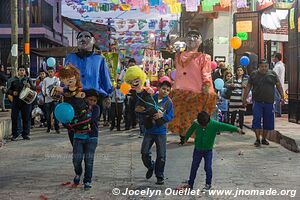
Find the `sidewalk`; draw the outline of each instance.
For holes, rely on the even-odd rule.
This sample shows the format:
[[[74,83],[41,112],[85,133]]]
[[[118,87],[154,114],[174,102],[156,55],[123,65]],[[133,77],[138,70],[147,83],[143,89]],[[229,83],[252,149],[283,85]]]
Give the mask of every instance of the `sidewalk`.
[[[275,118],[275,129],[274,133],[268,135],[268,139],[282,145],[284,147],[294,152],[300,152],[300,124],[293,123],[288,121],[288,115],[286,114],[279,118]],[[252,116],[245,116],[245,125],[247,128],[251,128],[252,124]]]

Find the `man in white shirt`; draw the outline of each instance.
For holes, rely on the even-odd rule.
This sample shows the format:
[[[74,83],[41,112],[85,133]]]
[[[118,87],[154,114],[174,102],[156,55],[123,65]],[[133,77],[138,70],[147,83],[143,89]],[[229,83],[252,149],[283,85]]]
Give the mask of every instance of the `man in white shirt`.
[[[54,76],[55,72],[54,68],[49,68],[48,70],[48,74],[49,76],[44,79],[43,82],[42,93],[44,94],[45,98],[45,107],[47,123],[47,133],[50,133],[51,127],[51,115],[53,112],[54,122],[54,127],[56,131],[56,133],[60,133],[59,130],[59,124],[57,119],[55,118],[54,111],[57,104],[57,101],[52,98],[50,94],[50,91],[53,86],[60,86],[60,79]]]
[[[275,64],[273,70],[278,76],[278,77],[283,88],[284,89],[285,70],[285,68],[284,63],[280,60],[282,60],[282,56],[281,53],[276,53],[274,58],[273,60]],[[275,89],[275,116],[277,117],[281,117],[282,111],[281,103],[280,99],[281,97],[277,89]]]

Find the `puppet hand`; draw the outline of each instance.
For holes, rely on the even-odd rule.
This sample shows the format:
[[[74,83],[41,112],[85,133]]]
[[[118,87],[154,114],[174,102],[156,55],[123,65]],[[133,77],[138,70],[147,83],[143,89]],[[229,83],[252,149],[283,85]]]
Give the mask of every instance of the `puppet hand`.
[[[78,92],[75,97],[78,98],[85,98],[85,93],[83,92]]]
[[[145,111],[145,107],[140,106],[136,106],[135,111],[136,112],[144,112]]]
[[[153,116],[154,120],[156,120],[163,117],[163,112],[159,110],[158,113],[154,114],[154,118]]]
[[[146,89],[147,92],[152,95],[153,93],[154,95],[154,90],[150,87]]]

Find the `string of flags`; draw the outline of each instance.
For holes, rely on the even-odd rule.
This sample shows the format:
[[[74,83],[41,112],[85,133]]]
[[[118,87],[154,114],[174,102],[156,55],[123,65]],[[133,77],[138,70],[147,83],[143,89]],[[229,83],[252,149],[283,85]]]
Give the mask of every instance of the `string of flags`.
[[[150,13],[150,9],[154,9],[158,10],[160,14],[166,14],[170,13],[175,14],[180,14],[184,7],[187,12],[194,12],[198,11],[198,7],[201,5],[204,11],[213,11],[213,6],[218,4],[223,7],[229,7],[231,4],[231,0],[65,0],[68,6],[70,6],[82,15],[91,12],[106,12],[119,10],[124,11],[136,10],[138,9],[142,12],[148,14]],[[237,4],[238,3],[245,0],[237,0]]]

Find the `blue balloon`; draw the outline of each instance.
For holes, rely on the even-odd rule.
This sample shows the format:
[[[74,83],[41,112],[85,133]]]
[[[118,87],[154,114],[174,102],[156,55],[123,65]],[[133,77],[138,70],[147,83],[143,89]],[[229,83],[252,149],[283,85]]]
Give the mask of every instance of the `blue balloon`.
[[[240,64],[243,66],[248,66],[250,63],[250,59],[246,56],[242,56],[240,59]]]
[[[72,121],[74,117],[75,113],[74,109],[71,104],[67,103],[63,102],[65,103],[61,103],[56,106],[54,113],[57,120],[62,123],[68,123]]]
[[[54,67],[56,63],[56,62],[55,58],[51,57],[50,56],[47,60],[47,65],[50,67]]]
[[[220,78],[219,78],[215,80],[214,83],[216,89],[218,90],[222,90],[222,89],[224,86],[224,81]]]

